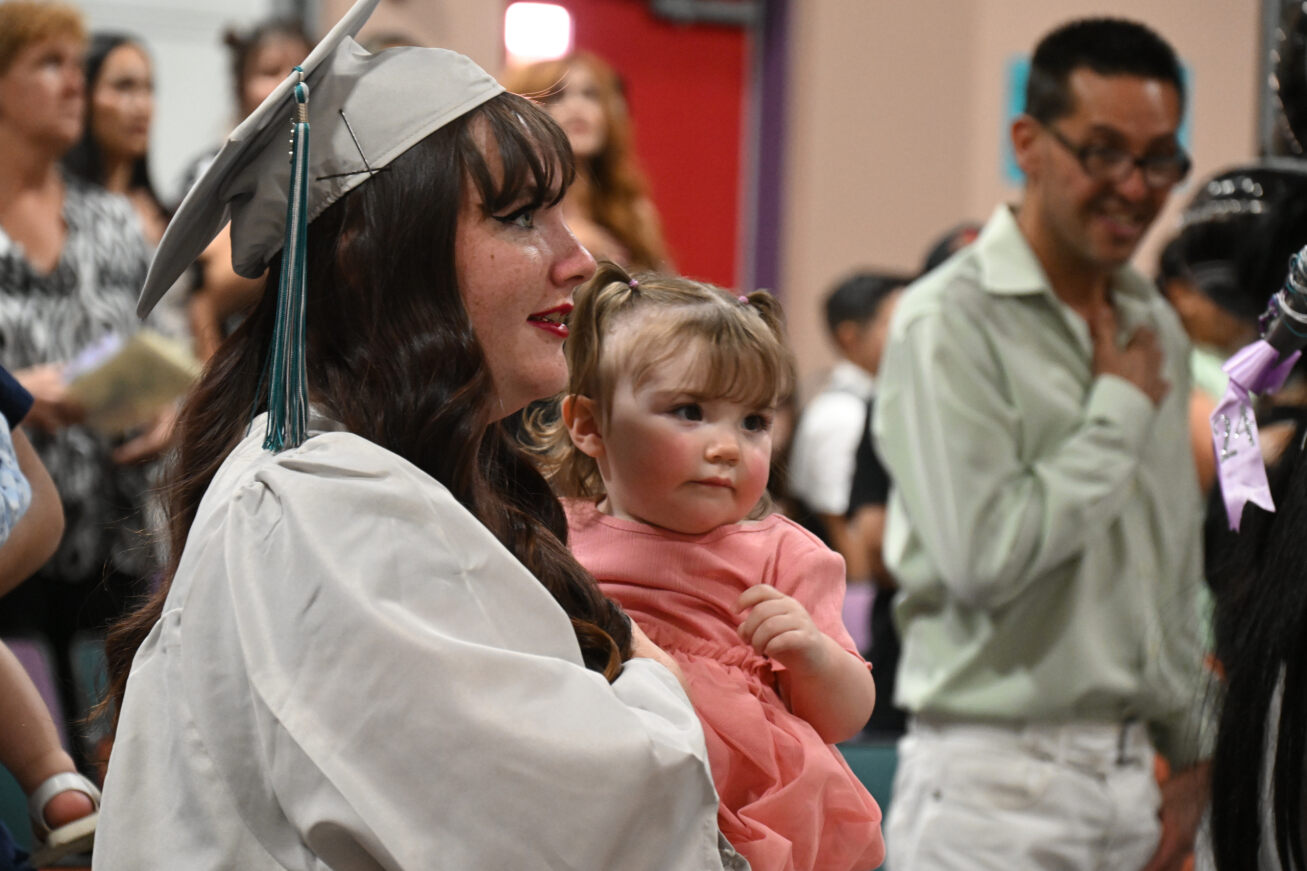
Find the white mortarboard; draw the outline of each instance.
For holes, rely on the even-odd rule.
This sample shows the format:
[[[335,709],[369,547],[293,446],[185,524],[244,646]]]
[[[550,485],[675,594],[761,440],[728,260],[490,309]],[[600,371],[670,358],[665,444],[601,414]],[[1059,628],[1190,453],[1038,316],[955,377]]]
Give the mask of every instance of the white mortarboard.
[[[291,359],[289,375],[275,360],[268,366],[270,419],[278,417],[278,395],[303,393],[303,327],[292,322],[297,310],[302,313],[302,292],[286,286],[297,281],[290,262],[303,240],[288,241],[288,232],[299,232],[331,204],[434,131],[504,91],[495,79],[466,57],[443,49],[400,47],[372,55],[352,40],[380,0],[358,0],[297,68],[228,137],[215,159],[186,195],[160,241],[138,302],[138,314],[144,316],[230,220],[233,267],[238,274],[258,278],[276,253],[286,246],[279,303],[291,320],[284,330],[280,314],[273,356]],[[300,123],[288,157],[288,138],[300,104],[307,102],[307,127]],[[273,439],[271,421],[268,446],[275,450],[298,443],[298,436]],[[293,178],[300,177],[303,190],[297,196]],[[296,218],[288,222],[288,214],[298,207]],[[308,128],[312,130],[312,148],[308,148]]]

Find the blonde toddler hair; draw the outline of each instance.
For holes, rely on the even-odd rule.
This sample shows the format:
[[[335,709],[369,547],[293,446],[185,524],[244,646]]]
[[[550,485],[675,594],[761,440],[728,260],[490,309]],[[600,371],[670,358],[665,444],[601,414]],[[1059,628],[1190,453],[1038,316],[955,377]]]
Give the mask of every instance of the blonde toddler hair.
[[[621,376],[629,377],[637,388],[658,366],[687,353],[697,354],[697,381],[685,387],[706,396],[727,398],[760,407],[775,405],[792,392],[795,376],[793,356],[786,342],[780,305],[772,295],[763,290],[744,295],[688,278],[649,273],[632,276],[615,263],[602,262],[593,278],[576,290],[565,349],[570,378],[564,393],[546,408],[529,416],[525,427],[543,472],[561,497],[603,497],[605,490],[595,460],[575,448],[559,413],[559,404],[566,395],[586,396],[595,402],[600,422],[606,424],[614,390]]]

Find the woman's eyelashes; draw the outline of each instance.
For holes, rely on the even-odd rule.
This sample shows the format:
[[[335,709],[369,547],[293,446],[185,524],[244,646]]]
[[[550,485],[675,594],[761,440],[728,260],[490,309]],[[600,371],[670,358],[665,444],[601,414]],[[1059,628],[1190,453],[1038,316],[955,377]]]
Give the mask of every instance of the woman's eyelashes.
[[[507,225],[512,225],[522,229],[532,229],[535,225],[535,218],[538,207],[532,204],[528,204],[504,215],[493,215],[495,220]]]

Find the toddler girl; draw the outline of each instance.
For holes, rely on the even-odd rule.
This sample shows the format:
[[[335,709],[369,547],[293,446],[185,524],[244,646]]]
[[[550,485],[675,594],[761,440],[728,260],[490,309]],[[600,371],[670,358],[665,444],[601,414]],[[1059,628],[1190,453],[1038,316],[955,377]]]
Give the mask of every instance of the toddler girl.
[[[770,513],[766,495],[773,409],[793,384],[793,364],[783,338],[778,304],[765,292],[744,297],[686,279],[649,276],[632,279],[618,266],[603,263],[593,280],[577,291],[566,349],[571,378],[556,421],[534,420],[531,426],[553,484],[565,498],[571,546],[578,559],[645,632],[677,661],[704,728],[720,805],[719,828],[755,870],[869,871],[884,858],[879,809],[831,744],[857,734],[874,705],[874,685],[868,668],[841,622],[844,571],[842,559],[789,519]]]

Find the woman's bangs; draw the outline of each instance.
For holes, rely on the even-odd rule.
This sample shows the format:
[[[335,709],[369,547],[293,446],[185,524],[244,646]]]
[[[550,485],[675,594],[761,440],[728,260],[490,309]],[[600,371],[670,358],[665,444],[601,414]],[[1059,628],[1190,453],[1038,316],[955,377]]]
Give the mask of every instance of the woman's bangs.
[[[506,94],[486,105],[485,116],[498,151],[502,171],[497,179],[486,164],[484,156],[477,151],[469,167],[487,207],[496,212],[507,208],[521,206],[537,208],[559,204],[575,175],[573,158],[565,134],[548,115],[532,103],[515,95]]]

